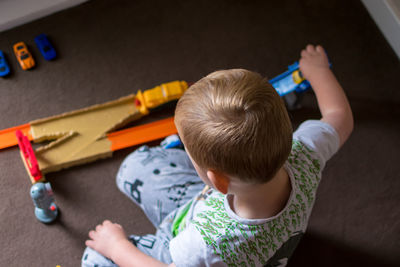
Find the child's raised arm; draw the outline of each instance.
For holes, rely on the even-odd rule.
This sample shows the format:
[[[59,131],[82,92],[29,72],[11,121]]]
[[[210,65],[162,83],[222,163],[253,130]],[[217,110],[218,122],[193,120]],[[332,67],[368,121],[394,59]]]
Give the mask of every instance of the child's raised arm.
[[[321,120],[331,125],[338,133],[340,140],[340,147],[348,139],[353,129],[353,117],[350,105],[342,88],[333,73],[330,69],[328,59],[324,50],[321,46],[308,45],[305,49],[301,51],[300,68],[303,75],[310,83],[316,95],[320,111],[322,116]]]

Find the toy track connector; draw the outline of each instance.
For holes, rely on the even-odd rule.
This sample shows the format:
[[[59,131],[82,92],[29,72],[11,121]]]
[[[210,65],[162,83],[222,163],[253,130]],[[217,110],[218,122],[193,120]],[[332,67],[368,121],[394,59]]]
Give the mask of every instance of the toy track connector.
[[[21,154],[22,157],[25,165],[30,174],[31,178],[33,178],[32,182],[35,183],[41,181],[43,178],[43,176],[39,168],[39,167],[34,151],[30,142],[28,138],[19,130],[16,130],[16,135]]]

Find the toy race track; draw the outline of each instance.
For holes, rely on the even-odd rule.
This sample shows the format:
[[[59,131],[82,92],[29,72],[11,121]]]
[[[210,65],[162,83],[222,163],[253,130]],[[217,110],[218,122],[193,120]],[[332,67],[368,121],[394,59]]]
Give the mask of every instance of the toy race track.
[[[45,174],[77,165],[83,164],[111,156],[113,151],[163,138],[177,132],[172,118],[166,119],[116,132],[112,132],[148,114],[152,110],[161,106],[173,100],[178,100],[189,86],[185,81],[175,81],[166,83],[143,92],[139,90],[136,95],[134,94],[109,102],[47,118],[36,120],[26,124],[0,131],[0,149],[14,146],[18,144],[21,150],[21,156],[32,183],[44,181]],[[288,70],[270,81],[280,96],[284,97],[307,91],[311,85],[302,77],[297,62],[289,66]],[[29,141],[39,143],[50,140],[50,143],[34,150]]]

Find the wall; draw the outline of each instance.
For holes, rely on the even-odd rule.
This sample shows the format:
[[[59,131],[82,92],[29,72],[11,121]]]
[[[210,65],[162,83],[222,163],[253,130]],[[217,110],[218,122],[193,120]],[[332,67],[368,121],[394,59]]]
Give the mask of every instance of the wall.
[[[79,4],[89,0],[0,0],[0,32],[7,30],[26,23],[45,16],[49,15],[56,12]]]
[[[395,52],[400,60],[400,0],[362,0],[368,11]]]

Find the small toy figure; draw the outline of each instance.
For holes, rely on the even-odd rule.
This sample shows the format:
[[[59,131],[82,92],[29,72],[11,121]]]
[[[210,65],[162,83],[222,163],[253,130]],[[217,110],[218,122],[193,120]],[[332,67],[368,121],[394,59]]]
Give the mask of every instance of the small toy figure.
[[[54,203],[53,192],[50,183],[42,183],[40,182],[35,184],[31,187],[30,194],[32,199],[35,206],[35,215],[38,220],[44,223],[50,223],[56,219],[58,214],[58,210],[56,204]]]
[[[10,72],[10,68],[5,58],[4,54],[0,49],[0,77],[3,77],[9,74]]]
[[[13,48],[16,57],[23,70],[27,70],[32,68],[35,66],[35,62],[25,43],[23,42],[19,42],[15,44],[14,44]]]
[[[40,34],[34,38],[34,40],[38,48],[45,59],[49,61],[54,59],[56,56],[56,52],[53,45],[50,42],[46,34]]]

